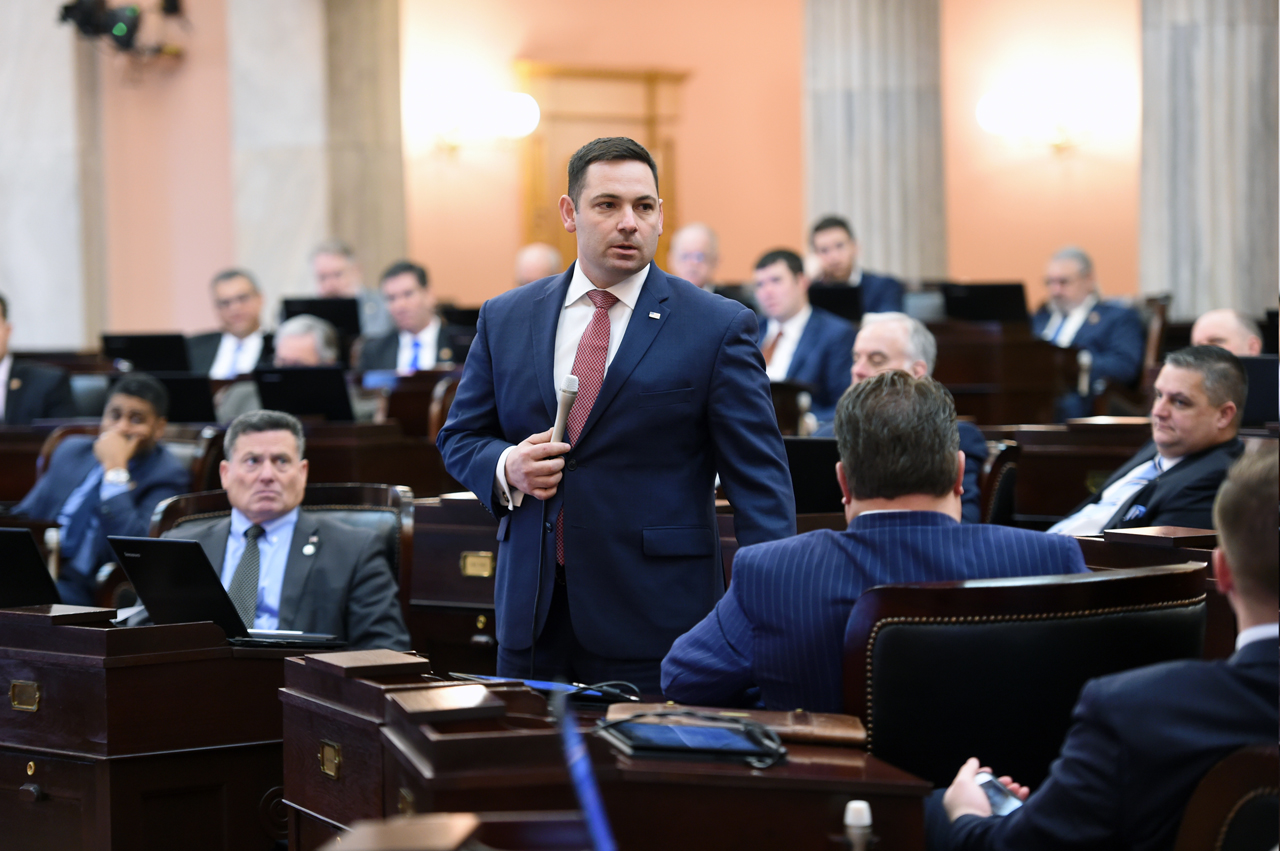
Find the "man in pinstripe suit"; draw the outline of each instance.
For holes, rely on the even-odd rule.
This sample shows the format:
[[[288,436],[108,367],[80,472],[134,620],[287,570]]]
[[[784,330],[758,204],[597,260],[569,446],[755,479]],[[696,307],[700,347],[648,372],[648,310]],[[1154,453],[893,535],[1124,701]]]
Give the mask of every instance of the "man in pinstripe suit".
[[[935,380],[894,370],[857,383],[844,393],[836,411],[835,431],[841,458],[835,471],[843,492],[848,530],[822,530],[738,550],[730,588],[709,615],[676,642],[662,663],[662,687],[667,698],[689,704],[720,706],[760,705],[779,710],[841,711],[843,637],[849,613],[863,590],[882,584],[1075,573],[1087,571],[1075,539],[998,526],[960,524],[964,455],[959,450],[954,405],[949,393]]]

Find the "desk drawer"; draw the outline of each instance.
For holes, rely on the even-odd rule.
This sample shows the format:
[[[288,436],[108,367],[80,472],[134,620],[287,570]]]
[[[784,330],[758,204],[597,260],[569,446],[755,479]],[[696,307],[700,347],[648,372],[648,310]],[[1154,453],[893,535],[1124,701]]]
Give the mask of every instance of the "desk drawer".
[[[452,672],[492,675],[496,674],[497,647],[493,608],[466,608],[411,603],[408,624],[413,649],[427,655],[435,673]]]
[[[84,849],[91,847],[85,840],[93,834],[91,822],[95,808],[93,796],[95,763],[50,757],[0,748],[0,828],[3,832],[2,845],[8,848]]]
[[[284,755],[284,800],[336,823],[348,826],[358,819],[377,819],[382,817],[382,753],[378,724],[370,719],[344,711],[338,707],[286,691],[282,695],[285,736]],[[326,749],[331,758],[323,766],[319,755]]]

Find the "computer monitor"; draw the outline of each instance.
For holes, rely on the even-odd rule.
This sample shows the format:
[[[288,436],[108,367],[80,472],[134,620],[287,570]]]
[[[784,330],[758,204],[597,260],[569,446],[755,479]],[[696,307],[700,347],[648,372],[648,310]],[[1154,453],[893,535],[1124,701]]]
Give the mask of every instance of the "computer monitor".
[[[284,298],[282,302],[282,319],[287,320],[299,315],[311,315],[325,320],[335,327],[339,334],[353,339],[361,334],[359,301],[354,298]]]
[[[949,319],[983,322],[1029,322],[1024,285],[1020,283],[976,283],[970,284],[944,283],[940,286],[944,298],[946,314]]]
[[[291,367],[287,368],[261,368],[253,372],[260,400],[265,409],[284,411],[298,417],[320,417],[328,421],[349,422],[355,420],[343,369],[336,367]]]
[[[0,528],[0,608],[5,608],[57,604],[61,601],[56,585],[41,555],[35,538],[31,530],[23,528]]]
[[[1248,389],[1241,426],[1248,428],[1264,428],[1267,423],[1280,422],[1280,359],[1274,354],[1240,358],[1248,380]]]
[[[215,423],[217,419],[213,402],[212,388],[207,376],[188,372],[157,372],[153,375],[165,386],[169,397],[168,421],[178,423]]]
[[[851,322],[856,323],[860,322],[863,315],[862,291],[859,287],[844,285],[814,284],[809,287],[808,292],[810,303]]]
[[[185,337],[180,334],[101,334],[103,356],[112,362],[124,361],[129,364],[128,369],[144,371],[190,371],[190,361]],[[125,371],[123,363],[118,367]]]

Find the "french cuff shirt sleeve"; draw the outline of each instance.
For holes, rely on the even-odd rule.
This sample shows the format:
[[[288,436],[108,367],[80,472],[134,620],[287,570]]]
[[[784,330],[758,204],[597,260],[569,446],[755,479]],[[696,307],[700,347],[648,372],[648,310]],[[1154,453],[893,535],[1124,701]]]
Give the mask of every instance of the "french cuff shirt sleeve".
[[[501,506],[509,508],[516,508],[520,506],[524,495],[522,491],[510,488],[505,477],[505,463],[508,456],[516,447],[513,445],[504,450],[499,457],[496,468],[494,490],[498,496]]]

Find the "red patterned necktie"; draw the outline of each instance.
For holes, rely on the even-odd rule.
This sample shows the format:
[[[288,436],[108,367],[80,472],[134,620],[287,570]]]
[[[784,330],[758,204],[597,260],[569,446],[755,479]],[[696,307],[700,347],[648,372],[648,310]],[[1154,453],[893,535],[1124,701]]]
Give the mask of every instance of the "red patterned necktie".
[[[571,445],[575,443],[586,421],[603,382],[610,341],[611,324],[608,311],[619,299],[605,290],[595,289],[586,293],[596,308],[593,315],[579,342],[571,372],[579,378],[578,394],[568,416],[566,428],[566,439]],[[556,519],[556,556],[558,564],[565,564],[563,505]]]

